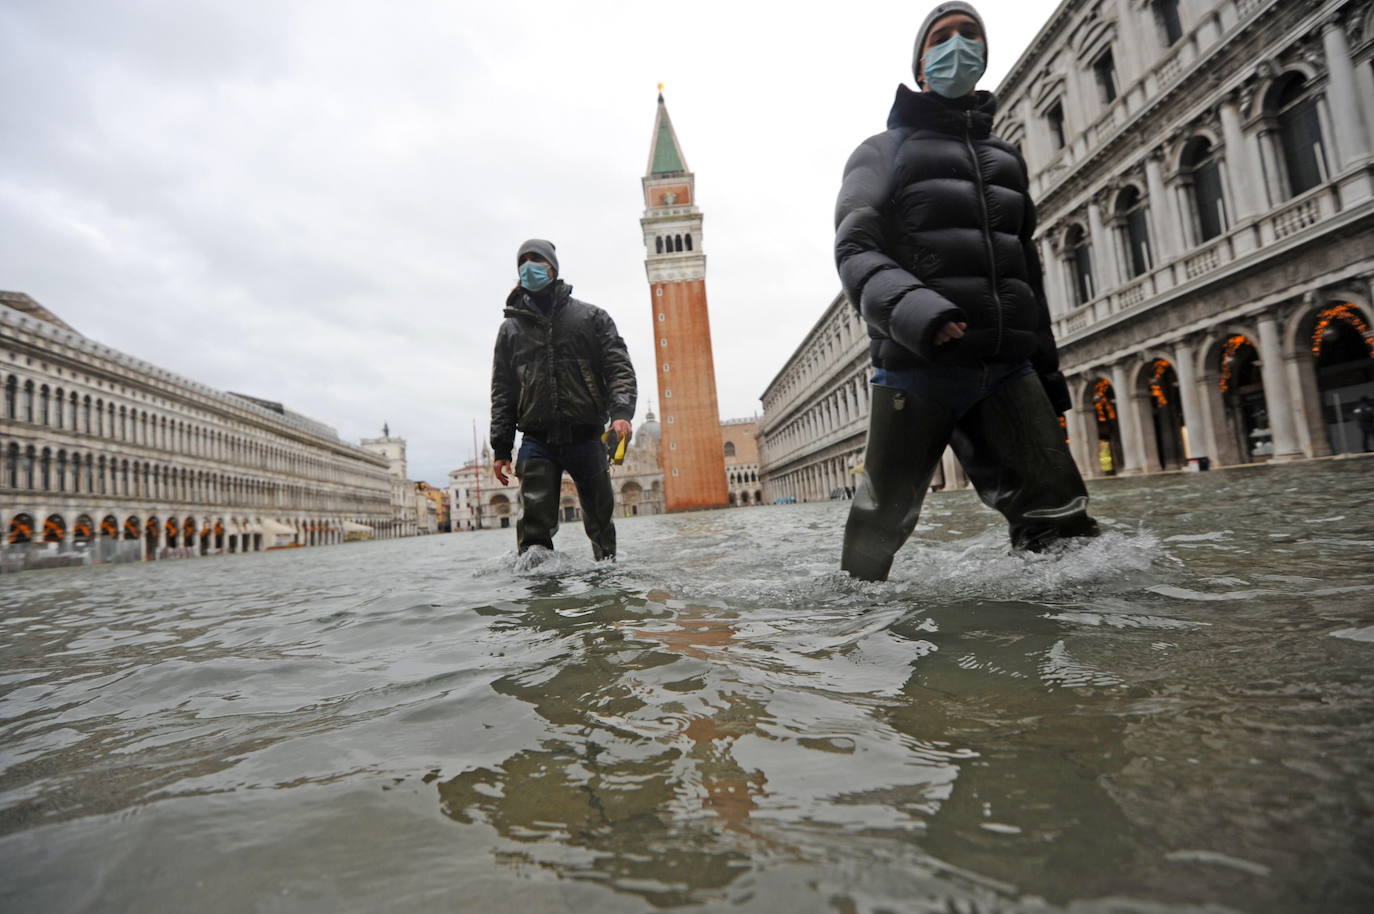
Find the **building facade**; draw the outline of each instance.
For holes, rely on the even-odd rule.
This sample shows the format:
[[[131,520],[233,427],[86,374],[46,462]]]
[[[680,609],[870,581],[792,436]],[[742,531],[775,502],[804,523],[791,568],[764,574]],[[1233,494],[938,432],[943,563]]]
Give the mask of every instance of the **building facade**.
[[[385,533],[389,536],[413,536],[421,532],[421,518],[426,510],[424,506],[417,498],[414,482],[407,478],[406,439],[390,435],[389,425],[384,424],[382,437],[360,439],[360,447],[385,459],[390,483],[391,518],[385,523]]]
[[[1074,398],[1066,429],[1076,461],[1088,476],[1290,459],[1359,449],[1359,434],[1350,411],[1363,395],[1374,395],[1374,337],[1371,333],[1374,265],[1374,16],[1370,2],[1248,0],[1064,0],[1000,85],[996,132],[1022,149],[1038,209],[1037,243],[1061,361]],[[849,469],[861,463],[867,411],[867,341],[843,297],[836,298],[763,395],[763,476],[768,500],[812,500],[851,486]],[[963,473],[947,451],[938,484],[964,485]]]
[[[724,460],[728,494],[728,503],[732,508],[763,504],[763,491],[759,476],[760,466],[758,437],[759,433],[759,422],[758,417],[725,420],[720,423],[721,447]]]
[[[1359,447],[1350,411],[1361,395],[1374,394],[1374,338],[1370,335],[1374,242],[1374,9],[1369,2],[1257,0],[1070,0],[1061,4],[999,88],[998,133],[1022,146],[1039,210],[1037,238],[1058,342],[1076,408],[1067,416],[1070,442],[1080,466],[1090,475],[1153,472],[1202,460],[1222,465],[1330,454]]]
[[[869,401],[868,377],[870,373],[867,332],[862,320],[842,293],[830,303],[762,395],[763,416],[760,422],[760,472],[765,500],[776,503],[816,501],[852,494],[855,472],[861,467],[866,436]]]
[[[390,515],[385,461],[340,440],[333,429],[271,401],[215,390],[109,348],[84,337],[23,293],[0,292],[0,381],[4,386],[0,425],[0,568],[9,569],[106,561],[136,561],[342,542],[352,533],[377,530]]]
[[[659,514],[664,512],[664,473],[660,463],[661,427],[653,412],[649,411],[644,422],[635,430],[621,465],[612,465],[610,471],[616,502],[616,514],[624,517]]]
[[[454,532],[480,529],[509,527],[513,525],[520,512],[519,483],[512,475],[504,486],[495,480],[492,470],[493,463],[489,447],[483,444],[480,457],[449,473],[449,515],[451,528]]]
[[[646,174],[642,180],[645,208],[641,222],[646,253],[646,275],[650,284],[662,434],[660,461],[664,476],[664,509],[670,511],[718,507],[728,504],[723,458],[716,435],[719,419],[705,282],[706,262],[703,246],[702,213],[695,203],[694,176],[688,169],[663,99],[660,93]]]

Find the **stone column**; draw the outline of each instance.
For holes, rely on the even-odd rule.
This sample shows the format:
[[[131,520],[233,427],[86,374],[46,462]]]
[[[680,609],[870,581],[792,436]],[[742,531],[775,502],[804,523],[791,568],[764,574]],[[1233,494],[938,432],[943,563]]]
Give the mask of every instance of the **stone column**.
[[[1058,258],[1053,246],[1046,237],[1036,243],[1036,252],[1040,259],[1046,297],[1048,301],[1050,314],[1053,319],[1074,308],[1074,299],[1068,294],[1064,286],[1064,274],[1063,263]]]
[[[1369,133],[1358,101],[1354,70],[1344,23],[1340,16],[1332,16],[1322,25],[1322,40],[1328,68],[1327,100],[1330,107],[1341,171],[1370,155]]]
[[[1194,362],[1195,354],[1191,345],[1184,341],[1179,341],[1173,347],[1173,364],[1179,383],[1179,391],[1184,425],[1187,430],[1187,457],[1206,457],[1217,459],[1210,425],[1200,405],[1197,374]]]
[[[1272,459],[1276,461],[1288,460],[1302,455],[1297,442],[1291,398],[1288,387],[1276,318],[1272,313],[1266,313],[1259,318],[1258,323],[1261,371],[1273,445]]]
[[[1112,384],[1117,412],[1117,423],[1122,439],[1123,466],[1120,475],[1132,475],[1144,472],[1146,464],[1144,443],[1142,439],[1139,400],[1128,386],[1125,368],[1119,363],[1111,367]]]
[[[1262,170],[1256,159],[1254,146],[1248,143],[1241,126],[1238,98],[1233,94],[1225,97],[1218,108],[1225,147],[1226,173],[1237,222],[1243,222],[1262,212],[1266,209],[1262,184]]]
[[[1066,415],[1071,453],[1082,475],[1086,477],[1100,475],[1100,469],[1095,458],[1096,452],[1095,415],[1082,407],[1082,397],[1073,400],[1073,407]],[[1078,384],[1076,378],[1071,384],[1071,389]]]
[[[1089,219],[1094,257],[1094,269],[1100,284],[1097,290],[1099,295],[1120,286],[1120,280],[1112,238],[1103,218],[1102,208],[1105,202],[1105,193],[1099,193],[1093,197],[1089,205]]]
[[[1155,215],[1152,220],[1155,238],[1157,265],[1172,259],[1179,254],[1188,236],[1183,230],[1183,225],[1173,197],[1167,193],[1163,178],[1161,162],[1163,155],[1163,149],[1155,148],[1146,157],[1145,167],[1148,191],[1151,201],[1150,212]]]

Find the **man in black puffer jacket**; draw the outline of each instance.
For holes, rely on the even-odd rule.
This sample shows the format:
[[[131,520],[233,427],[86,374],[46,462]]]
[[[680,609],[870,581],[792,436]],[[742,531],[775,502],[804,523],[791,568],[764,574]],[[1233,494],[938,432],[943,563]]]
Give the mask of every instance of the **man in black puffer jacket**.
[[[576,485],[583,512],[583,523],[597,560],[615,558],[616,540],[612,517],[614,497],[608,469],[607,450],[599,439],[609,419],[613,433],[628,442],[637,398],[637,382],[626,346],[606,311],[571,297],[572,287],[558,278],[558,260],[553,243],[535,238],[522,245],[517,254],[518,285],[507,298],[504,319],[496,338],[491,389],[491,434],[495,476],[504,486],[508,479],[516,430],[523,432],[514,474],[520,479],[522,515],[517,522],[517,541],[520,554],[535,544],[551,550],[557,528],[562,476],[566,469]]]
[[[1040,550],[1061,537],[1096,535],[1097,526],[1087,513],[1087,494],[1056,417],[1070,407],[1066,383],[1060,372],[1033,234],[1036,221],[1024,161],[1014,147],[990,133],[997,100],[989,92],[973,90],[986,65],[986,38],[981,18],[971,4],[955,0],[935,6],[917,36],[913,66],[920,93],[899,85],[886,130],[862,143],[848,161],[836,210],[836,259],[844,290],[868,325],[874,372],[865,465],[846,526],[842,568],[861,580],[885,580],[895,553],[914,529],[925,492],[946,446],[951,445],[983,501],[1007,517],[1013,547]]]

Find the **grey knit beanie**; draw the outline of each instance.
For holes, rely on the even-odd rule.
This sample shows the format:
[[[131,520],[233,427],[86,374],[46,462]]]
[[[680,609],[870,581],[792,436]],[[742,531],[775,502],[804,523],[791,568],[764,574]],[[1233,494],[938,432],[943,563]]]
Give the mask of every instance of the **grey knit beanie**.
[[[536,254],[548,262],[553,268],[555,274],[559,273],[559,265],[554,244],[550,241],[541,239],[531,239],[524,242],[520,247],[517,254],[517,265],[521,257],[528,253]]]
[[[983,31],[985,49],[987,45],[987,31],[983,19],[971,3],[960,0],[947,0],[938,4],[931,10],[918,31],[913,54],[913,74],[919,85],[923,50],[927,36],[937,22],[944,17],[954,13],[966,14],[975,20]]]

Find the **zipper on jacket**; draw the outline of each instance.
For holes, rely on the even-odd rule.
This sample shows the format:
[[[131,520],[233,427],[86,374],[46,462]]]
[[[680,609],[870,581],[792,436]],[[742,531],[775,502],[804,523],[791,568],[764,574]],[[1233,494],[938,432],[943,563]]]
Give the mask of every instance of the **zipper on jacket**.
[[[997,322],[997,340],[992,354],[998,354],[1003,340],[1004,326],[1002,307],[998,290],[998,280],[994,249],[991,234],[985,187],[978,159],[971,139],[972,123],[972,110],[966,110],[966,126],[965,141],[975,175],[982,218],[982,229],[989,262],[991,287]]]
[[[557,310],[556,295],[551,297],[549,311],[547,318],[546,343],[546,370],[551,394],[552,412],[549,429],[550,437],[562,437],[559,394],[556,372],[556,367],[554,329]]]

